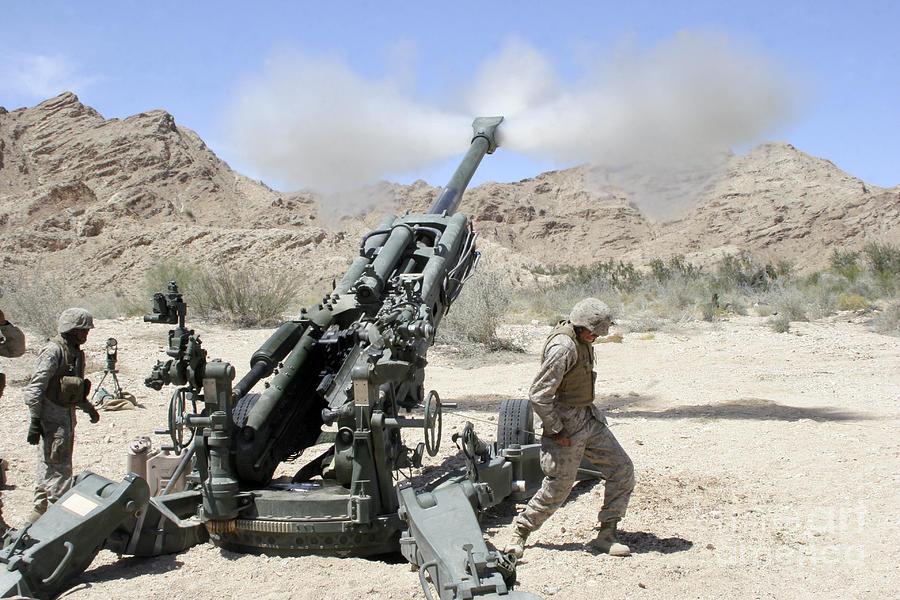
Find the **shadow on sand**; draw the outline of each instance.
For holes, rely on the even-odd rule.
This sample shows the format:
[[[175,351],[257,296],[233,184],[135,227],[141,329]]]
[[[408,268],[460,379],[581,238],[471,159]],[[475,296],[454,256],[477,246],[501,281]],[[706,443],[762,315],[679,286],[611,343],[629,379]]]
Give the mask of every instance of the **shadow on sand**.
[[[74,585],[67,590],[63,595],[67,594],[75,589],[90,588],[92,583],[98,583],[115,580],[126,580],[145,575],[162,574],[184,566],[175,553],[152,557],[130,557],[120,558],[114,563],[103,565],[97,568],[84,572],[78,577],[74,578]]]
[[[696,418],[750,420],[796,421],[806,419],[822,422],[866,420],[874,417],[861,413],[841,410],[830,407],[800,407],[781,404],[767,399],[749,397],[713,404],[675,406],[664,410],[653,410],[636,408],[622,409],[630,405],[653,404],[655,399],[651,396],[632,395],[624,398],[612,397],[601,400],[600,404],[605,407],[617,418],[656,418],[663,419]]]
[[[635,532],[619,531],[619,540],[629,546],[632,554],[640,554],[654,552],[665,554],[670,554],[689,550],[693,546],[693,542],[680,537],[660,538],[654,534],[645,532]],[[534,544],[535,547],[563,551],[572,551],[583,550],[595,554],[601,554],[591,548],[585,543],[568,542],[559,544],[549,543]]]

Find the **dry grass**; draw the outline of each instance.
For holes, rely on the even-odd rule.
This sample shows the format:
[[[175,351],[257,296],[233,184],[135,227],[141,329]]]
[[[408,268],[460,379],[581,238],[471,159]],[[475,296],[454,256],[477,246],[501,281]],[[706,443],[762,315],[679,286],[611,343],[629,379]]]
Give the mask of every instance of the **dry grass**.
[[[511,292],[510,288],[499,273],[482,268],[469,280],[443,320],[438,331],[438,342],[464,348],[476,345],[492,350],[507,350],[514,349],[508,341],[502,339],[498,334],[499,327],[510,308]]]
[[[246,267],[212,269],[201,272],[191,290],[191,296],[196,314],[242,327],[267,326],[276,324],[282,321],[285,313],[294,300],[298,283],[296,275],[284,270],[265,271]]]
[[[64,310],[76,304],[67,282],[62,275],[45,271],[41,264],[31,269],[9,274],[9,278],[3,281],[5,293],[3,309],[7,319],[48,339],[56,335],[58,317]]]

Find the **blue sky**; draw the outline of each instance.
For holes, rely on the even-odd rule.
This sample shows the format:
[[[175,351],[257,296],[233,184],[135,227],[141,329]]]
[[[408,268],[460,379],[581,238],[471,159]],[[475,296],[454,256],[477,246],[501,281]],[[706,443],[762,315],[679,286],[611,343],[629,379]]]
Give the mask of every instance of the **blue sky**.
[[[371,156],[391,154],[377,136],[363,139],[312,135],[303,123],[327,108],[311,103],[317,78],[308,76],[287,87],[273,81],[306,67],[322,78],[339,71],[347,77],[347,89],[358,90],[360,106],[366,106],[371,90],[389,88],[402,95],[400,103],[391,95],[386,103],[421,122],[452,104],[454,116],[461,113],[459,98],[473,88],[479,73],[490,73],[490,60],[508,75],[510,58],[535,56],[559,87],[572,92],[585,77],[586,64],[615,62],[624,53],[638,57],[633,63],[653,71],[653,62],[672,49],[672,40],[686,33],[727,40],[726,53],[733,52],[733,70],[763,62],[773,77],[748,90],[747,106],[729,116],[742,120],[773,81],[782,82],[791,107],[723,139],[740,153],[762,141],[781,140],[835,163],[840,169],[883,188],[900,184],[900,44],[897,39],[900,3],[886,1],[748,2],[738,5],[722,2],[453,2],[258,2],[86,2],[5,2],[0,15],[0,104],[9,110],[32,105],[68,89],[107,118],[122,118],[155,108],[172,112],[178,124],[195,130],[217,154],[237,170],[281,189],[303,185],[315,173],[292,168],[316,152],[284,140],[265,149],[272,162],[259,165],[247,136],[235,136],[235,129],[265,130],[259,121],[235,120],[235,112],[256,111],[254,102],[267,102],[276,122],[283,117],[298,127],[296,136],[330,148],[335,157],[359,151]],[[581,156],[561,146],[549,153],[529,152],[526,140],[517,139],[516,151],[501,151],[486,161],[472,181],[513,181],[580,162]],[[403,183],[421,176],[434,186],[445,183],[456,163],[443,147],[433,153],[417,146],[414,153],[429,164],[378,162],[363,167]],[[531,86],[518,101],[530,102],[548,91]],[[741,79],[727,78],[721,83],[736,93]],[[619,136],[606,152],[605,156],[628,144]],[[430,135],[458,121],[422,128]],[[416,124],[399,122],[391,129],[412,131]],[[507,112],[499,95],[488,106]],[[544,73],[529,63],[530,75],[540,80]],[[336,104],[334,110],[348,112],[354,104]],[[554,121],[546,119],[537,126],[552,128]],[[281,160],[279,151],[298,155]]]

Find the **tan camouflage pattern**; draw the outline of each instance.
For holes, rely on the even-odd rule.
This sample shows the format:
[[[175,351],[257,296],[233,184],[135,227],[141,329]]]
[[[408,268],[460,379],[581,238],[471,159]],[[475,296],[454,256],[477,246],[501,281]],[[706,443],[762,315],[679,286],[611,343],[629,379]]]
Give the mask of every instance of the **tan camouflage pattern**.
[[[36,361],[32,377],[23,390],[24,401],[31,416],[41,419],[42,439],[37,452],[38,456],[34,496],[34,510],[40,513],[45,511],[49,503],[56,502],[72,485],[72,461],[76,420],[74,408],[60,406],[51,400],[46,393],[48,385],[58,371],[63,357],[63,351],[57,343],[51,341],[41,351]],[[78,351],[77,347],[68,353],[73,363]]]
[[[535,412],[542,421],[544,434],[556,434],[564,428],[561,418],[562,408],[555,405],[555,394],[566,373],[576,366],[577,360],[577,349],[573,340],[566,335],[560,334],[551,338],[546,346],[542,363],[529,391],[529,397]]]
[[[607,426],[606,418],[595,404],[580,407],[560,406],[554,402],[556,391],[566,374],[577,362],[576,342],[564,335],[556,335],[549,340],[543,361],[530,390],[530,398],[535,411],[542,420],[544,437],[541,442],[541,466],[545,475],[541,488],[530,500],[521,514],[516,517],[514,525],[518,534],[527,535],[541,526],[565,501],[574,485],[579,467],[584,457],[596,466],[605,480],[604,504],[598,514],[598,522],[617,520],[624,516],[635,482],[632,462]],[[569,434],[571,445],[567,447],[560,446],[547,436],[561,432],[564,428]]]

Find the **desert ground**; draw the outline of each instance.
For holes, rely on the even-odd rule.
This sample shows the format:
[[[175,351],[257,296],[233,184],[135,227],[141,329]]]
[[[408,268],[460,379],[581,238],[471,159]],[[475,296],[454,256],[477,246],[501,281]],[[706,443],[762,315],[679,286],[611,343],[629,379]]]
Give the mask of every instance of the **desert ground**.
[[[532,538],[518,569],[518,589],[554,599],[635,598],[896,598],[900,587],[900,495],[900,340],[867,331],[863,315],[844,313],[826,320],[793,324],[789,333],[775,333],[762,318],[746,316],[712,323],[688,324],[674,331],[624,334],[622,343],[597,344],[598,402],[606,408],[611,429],[636,464],[637,485],[621,527],[634,555],[625,559],[587,552],[604,486],[595,482],[579,483],[567,503]],[[205,544],[179,554],[147,559],[120,557],[104,550],[64,596],[73,599],[135,598],[169,600],[202,598],[323,599],[371,598],[400,600],[424,597],[416,576],[400,558],[380,560],[240,555]],[[95,426],[83,415],[76,431],[75,471],[90,470],[116,480],[124,475],[127,443],[164,426],[169,391],[154,392],[142,384],[155,360],[165,357],[166,327],[130,318],[99,321],[86,345],[91,380],[98,382],[105,366],[104,343],[109,336],[119,339],[119,381],[144,407],[129,411],[105,412]],[[541,342],[550,327],[533,323],[504,326],[503,334],[524,347],[524,352],[461,357],[453,348],[437,346],[430,350],[426,386],[458,406],[445,411],[440,462],[460,465],[450,434],[468,419],[482,438],[494,439],[498,406],[504,397],[525,397],[538,362]],[[24,441],[28,420],[20,394],[41,344],[32,336],[25,357],[2,361],[10,382],[0,405],[0,455],[11,463],[3,495],[5,520],[20,527],[29,511],[36,454]],[[211,356],[231,361],[242,376],[251,354],[271,331],[230,329],[193,322]],[[505,506],[484,515],[486,539],[502,548],[516,507]],[[419,432],[406,431],[407,445],[414,445]],[[152,435],[156,447],[166,442],[164,436]]]

